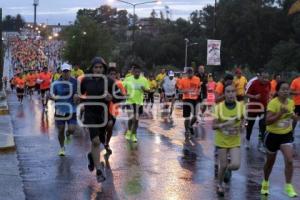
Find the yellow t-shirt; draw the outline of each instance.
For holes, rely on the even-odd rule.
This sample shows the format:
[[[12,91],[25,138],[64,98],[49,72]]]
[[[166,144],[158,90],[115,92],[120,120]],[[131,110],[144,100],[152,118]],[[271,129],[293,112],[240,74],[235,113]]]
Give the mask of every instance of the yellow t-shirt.
[[[78,70],[72,69],[71,72],[71,76],[75,78],[78,78],[80,76],[84,75],[84,74],[83,70],[79,69]]]
[[[281,118],[276,122],[270,125],[267,125],[266,130],[271,133],[276,134],[286,134],[292,131],[292,123],[293,121],[292,116],[294,115],[294,111],[295,107],[293,100],[289,99],[288,98],[288,102],[286,105],[281,103],[277,97],[273,99],[268,103],[267,110],[268,111],[275,113],[276,113],[280,112],[281,106],[283,106],[287,108],[288,111],[289,112],[281,116]]]
[[[229,128],[219,129],[218,128],[215,132],[215,144],[217,147],[226,148],[231,148],[240,147],[241,143],[240,128],[241,124],[241,120],[243,119],[245,111],[245,107],[244,103],[236,101],[236,105],[234,109],[230,109],[225,106],[225,102],[223,101],[215,106],[214,111],[214,116],[219,122],[223,123],[227,121],[234,120],[235,120],[235,124]]]
[[[58,80],[61,76],[61,74],[57,73],[55,73],[53,77],[53,81],[54,81]]]
[[[156,80],[148,80],[149,82],[149,84],[151,92],[154,92],[155,91],[157,87],[157,83]]]
[[[234,81],[233,82],[236,89],[236,91],[237,95],[242,96],[246,95],[245,94],[245,88],[247,84],[247,79],[243,76],[242,76],[239,78],[235,77]]]
[[[161,84],[162,80],[165,78],[166,74],[159,73],[156,77],[156,82],[157,80],[158,84]]]

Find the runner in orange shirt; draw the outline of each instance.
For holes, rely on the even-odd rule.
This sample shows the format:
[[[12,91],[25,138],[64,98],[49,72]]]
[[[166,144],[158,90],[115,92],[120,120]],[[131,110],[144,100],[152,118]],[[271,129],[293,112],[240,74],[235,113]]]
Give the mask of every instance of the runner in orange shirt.
[[[48,99],[52,77],[52,74],[49,72],[47,67],[44,67],[42,72],[39,74],[39,78],[37,80],[38,83],[40,83],[41,96],[42,98],[43,110],[48,111],[47,107]]]
[[[23,102],[24,93],[25,85],[25,81],[22,76],[22,73],[19,73],[15,79],[15,82],[17,94],[18,100],[20,103],[21,105]]]
[[[272,79],[270,83],[271,85],[271,90],[270,95],[271,97],[269,98],[273,98],[273,96],[274,96],[276,92],[276,88],[277,84],[281,79],[281,78],[280,74],[275,74],[273,79]]]
[[[184,123],[185,127],[185,138],[188,139],[192,136],[194,136],[193,125],[196,122],[197,118],[196,119],[197,113],[197,109],[196,111],[198,100],[197,102],[200,93],[201,81],[199,77],[195,76],[192,68],[188,68],[187,71],[187,77],[182,78],[179,82],[178,85],[179,90],[183,95],[183,116],[185,119]]]
[[[297,116],[300,116],[300,76],[299,76],[293,80],[290,87],[291,91],[291,93],[293,96],[294,103],[295,105],[295,109],[294,111]],[[293,130],[294,130],[297,124],[297,120],[293,121]]]
[[[36,82],[37,78],[36,74],[34,74],[31,70],[28,75],[26,77],[26,83],[28,87],[30,98],[31,100],[33,93],[33,92],[36,86]]]
[[[112,151],[109,145],[110,139],[111,139],[114,125],[115,125],[116,119],[119,115],[119,108],[120,108],[119,104],[115,103],[113,103],[112,100],[109,104],[109,120],[107,125],[105,142],[104,146],[106,150],[106,152],[105,156],[108,160],[108,158],[112,153]],[[118,75],[118,73],[115,67],[112,67],[108,69],[108,76],[115,81],[115,83],[120,90],[123,96],[124,95],[126,94],[126,90],[122,83],[122,81],[118,80],[117,73]]]
[[[226,74],[224,78],[225,79],[220,80],[216,85],[215,92],[215,99],[216,103],[218,103],[224,100],[224,86],[227,85],[233,84],[233,79],[234,79],[233,75],[229,74]]]

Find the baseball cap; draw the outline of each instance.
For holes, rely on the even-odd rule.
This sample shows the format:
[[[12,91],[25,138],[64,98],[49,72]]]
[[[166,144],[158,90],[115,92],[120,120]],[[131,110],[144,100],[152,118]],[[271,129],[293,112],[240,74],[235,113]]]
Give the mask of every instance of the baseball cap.
[[[62,72],[63,71],[67,70],[70,71],[71,69],[71,65],[67,64],[68,63],[63,63],[61,67]]]
[[[175,75],[173,71],[169,71],[168,76],[174,77]]]

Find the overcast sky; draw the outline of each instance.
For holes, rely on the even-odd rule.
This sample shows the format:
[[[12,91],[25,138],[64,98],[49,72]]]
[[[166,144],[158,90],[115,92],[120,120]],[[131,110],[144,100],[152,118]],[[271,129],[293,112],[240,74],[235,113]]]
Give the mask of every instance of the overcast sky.
[[[39,5],[37,11],[38,15],[37,19],[38,23],[42,23],[55,24],[59,23],[63,24],[67,24],[75,19],[78,9],[85,8],[95,8],[101,5],[108,4],[115,8],[122,9],[127,9],[131,13],[133,8],[131,7],[119,2],[109,3],[109,0],[39,0]],[[139,17],[146,17],[150,16],[150,12],[154,9],[159,12],[161,10],[165,12],[165,6],[169,6],[172,14],[172,20],[181,17],[188,19],[190,13],[194,10],[199,10],[203,7],[209,4],[213,4],[215,0],[162,0],[162,5],[150,4],[138,6],[136,12]],[[0,5],[3,9],[3,15],[15,15],[19,13],[24,17],[27,22],[33,22],[33,0],[0,0]],[[140,3],[148,0],[127,0],[128,2],[135,3]]]

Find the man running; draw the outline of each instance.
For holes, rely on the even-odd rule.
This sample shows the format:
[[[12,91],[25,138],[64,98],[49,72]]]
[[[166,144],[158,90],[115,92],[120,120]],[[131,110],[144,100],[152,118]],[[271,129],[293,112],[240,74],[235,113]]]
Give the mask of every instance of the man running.
[[[16,90],[17,94],[18,100],[20,103],[21,104],[23,104],[23,100],[25,89],[25,80],[23,78],[22,73],[19,73],[15,79]]]
[[[79,99],[77,93],[77,80],[71,77],[70,72],[71,74],[71,65],[65,63],[61,66],[62,74],[60,78],[52,83],[51,99],[55,100],[55,120],[58,131],[58,137],[60,148],[58,155],[61,156],[65,156],[65,148],[64,143],[70,143],[70,136],[74,133],[76,126],[77,122],[76,115],[76,108],[75,103],[77,103]],[[67,140],[65,140],[65,130],[66,132],[66,136]],[[65,129],[67,124],[67,130]]]
[[[201,85],[200,96],[199,94],[198,102],[202,104],[207,98],[207,91],[208,75],[205,71],[205,67],[204,65],[200,65],[197,72],[195,72],[195,74],[201,81],[202,82]],[[200,108],[201,114],[200,112],[201,121],[204,122],[204,114],[206,110],[207,106],[205,105],[201,105]]]
[[[183,95],[183,116],[185,119],[184,123],[185,129],[185,139],[189,139],[190,136],[194,136],[193,125],[196,122],[197,118],[197,105],[200,92],[199,92],[201,85],[201,80],[196,76],[194,76],[194,73],[192,68],[188,68],[187,71],[187,77],[182,78],[178,85],[179,91],[184,94]]]
[[[84,75],[84,74],[83,70],[80,69],[79,64],[75,64],[74,63],[73,68],[71,72],[71,76],[77,79],[79,77],[83,75]]]
[[[164,109],[169,109],[170,106],[170,110],[168,112],[169,117],[171,120],[173,111],[174,108],[174,105],[176,97],[176,80],[174,77],[175,75],[173,71],[169,71],[168,74],[169,75],[165,77],[162,82],[162,88],[164,103]],[[169,104],[171,101],[171,107]]]
[[[259,137],[258,150],[264,152],[265,152],[262,142],[264,138],[264,135],[266,128],[265,120],[267,104],[269,100],[270,90],[271,88],[269,80],[269,75],[267,72],[263,72],[258,78],[258,79],[253,82],[249,88],[246,95],[249,99],[249,102],[247,108],[247,127],[246,142],[245,146],[248,150],[250,147],[250,139],[252,132],[253,127],[255,123],[257,117],[259,117]]]
[[[100,162],[100,143],[105,144],[105,140],[108,120],[109,115],[108,110],[108,105],[111,100],[116,104],[117,99],[114,97],[118,96],[116,95],[121,96],[114,84],[114,81],[106,76],[107,70],[107,65],[103,58],[99,57],[96,57],[92,60],[92,64],[88,71],[91,76],[83,78],[80,84],[81,95],[84,95],[83,102],[87,104],[84,105],[84,123],[88,128],[90,134],[91,144],[91,151],[88,155],[88,160],[89,162],[88,167],[91,172],[96,168],[96,174],[98,182],[103,182],[106,178],[103,172],[103,167]]]
[[[242,74],[242,73],[241,69],[236,69],[235,73],[236,75],[233,81],[236,91],[236,95],[237,95],[236,97],[238,101],[244,101],[245,95],[245,88],[247,84],[247,80]]]
[[[40,83],[41,96],[42,100],[43,110],[48,111],[47,105],[48,101],[48,97],[50,89],[51,82],[52,78],[52,76],[50,72],[48,72],[48,68],[46,67],[44,67],[43,70],[43,72],[41,72],[38,79],[37,78],[38,83]]]
[[[156,79],[158,86],[161,86],[161,84],[166,75],[166,73],[165,69],[161,69],[161,71],[156,77]],[[162,102],[163,97],[162,93],[162,89],[163,88],[159,87],[160,101],[161,104]]]
[[[299,76],[293,80],[290,87],[291,91],[291,95],[293,95],[293,98],[295,106],[295,110],[294,110],[296,114],[296,115],[300,116],[300,76]],[[298,121],[293,121],[293,131],[296,128],[297,122]]]
[[[141,76],[141,69],[139,65],[135,64],[133,64],[133,76],[126,78],[126,81],[124,82],[124,86],[126,89],[128,97],[126,101],[129,116],[128,125],[128,129],[125,135],[125,136],[127,140],[131,140],[133,142],[137,142],[137,132],[139,120],[139,116],[143,113],[144,93],[150,91],[149,83],[147,79],[143,76]]]
[[[36,83],[37,77],[31,70],[28,75],[26,77],[26,81],[28,88],[28,90],[30,98],[31,100],[35,87],[36,87]]]

